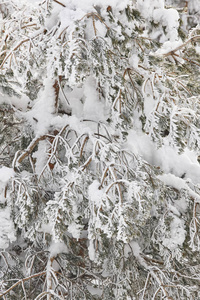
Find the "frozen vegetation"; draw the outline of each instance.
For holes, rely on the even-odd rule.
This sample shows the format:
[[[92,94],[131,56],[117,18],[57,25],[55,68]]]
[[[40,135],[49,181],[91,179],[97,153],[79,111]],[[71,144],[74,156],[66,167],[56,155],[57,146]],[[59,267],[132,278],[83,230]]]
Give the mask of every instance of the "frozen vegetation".
[[[163,0],[0,0],[0,299],[17,300],[61,299],[78,300],[151,300],[200,299],[200,91],[200,0]]]

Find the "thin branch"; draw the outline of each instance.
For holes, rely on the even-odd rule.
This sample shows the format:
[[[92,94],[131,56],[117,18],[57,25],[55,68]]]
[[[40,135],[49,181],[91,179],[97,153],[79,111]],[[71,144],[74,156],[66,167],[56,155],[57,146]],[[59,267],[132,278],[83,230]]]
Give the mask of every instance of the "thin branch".
[[[44,136],[41,136],[37,138],[36,138],[30,143],[28,147],[18,158],[16,162],[19,163],[21,163],[28,155],[32,153],[32,152],[39,142],[39,141],[44,140],[46,139],[47,135],[42,135]]]
[[[66,7],[66,5],[57,0],[52,0],[55,2],[60,5],[64,7]]]
[[[200,35],[195,35],[197,36],[192,37],[186,41],[186,42],[172,50],[166,53],[162,54],[163,57],[166,57],[172,55],[177,51],[183,48],[189,43],[195,41],[200,40]]]
[[[28,277],[22,279],[17,282],[11,286],[11,287],[1,294],[0,293],[0,297],[1,297],[7,294],[13,289],[20,284],[22,284],[27,281],[33,278],[35,278],[46,274],[46,271],[41,272],[36,274],[34,274]]]

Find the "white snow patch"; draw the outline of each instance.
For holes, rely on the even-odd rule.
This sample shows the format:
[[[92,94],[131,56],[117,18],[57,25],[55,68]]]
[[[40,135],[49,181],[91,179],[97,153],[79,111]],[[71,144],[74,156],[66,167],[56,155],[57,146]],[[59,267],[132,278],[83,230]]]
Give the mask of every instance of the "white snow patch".
[[[1,92],[0,95],[0,104],[5,104],[3,103],[10,105],[15,107],[13,108],[15,108],[22,111],[26,111],[28,105],[30,101],[31,100],[27,97],[29,96],[24,95],[20,97],[16,97],[16,96],[11,97],[7,95],[1,95]]]
[[[15,230],[14,225],[10,217],[11,209],[8,207],[5,208],[0,210],[0,249],[6,249],[9,245],[9,243],[15,241],[16,239],[15,234]]]
[[[136,67],[138,67],[139,59],[138,55],[134,54],[130,56],[129,61],[130,67],[138,68]]]
[[[29,122],[35,129],[35,133],[40,135],[46,134],[51,123],[53,113],[55,112],[55,91],[53,87],[54,83],[55,83],[53,79],[48,79],[48,78],[44,80],[44,85],[45,87],[43,91],[39,94],[37,99],[31,111],[27,112],[26,115],[25,115]]]
[[[159,9],[155,9],[153,12],[153,18],[155,22],[160,23],[164,26],[166,26],[167,37],[170,41],[171,42],[178,40],[178,32],[177,30],[179,26],[179,15],[176,9],[171,8],[169,9],[165,9],[161,8]]]
[[[90,260],[94,261],[95,259],[95,254],[94,241],[90,239],[89,242],[88,250],[89,254],[89,256]]]
[[[167,185],[171,186],[179,190],[182,189],[187,189],[187,185],[185,181],[185,180],[175,176],[176,175],[170,174],[165,174],[157,176],[159,180],[160,179],[165,185]]]
[[[10,178],[14,177],[15,172],[14,171],[12,168],[9,168],[4,166],[0,168],[0,181],[4,183],[8,182]]]
[[[200,202],[200,198],[199,194],[196,193],[191,189],[187,183],[189,183],[190,182],[186,182],[186,180],[179,178],[172,174],[165,174],[157,176],[165,185],[168,185],[173,187],[179,190],[184,189],[188,191],[190,196],[197,200],[199,202]]]
[[[89,292],[93,295],[96,295],[101,296],[103,292],[103,290],[99,288],[97,288],[87,285],[87,288]]]
[[[92,184],[89,187],[88,192],[90,200],[98,206],[101,204],[104,191],[102,188],[101,190],[99,189],[100,183],[96,180],[94,180]]]
[[[80,225],[74,222],[72,223],[68,226],[68,232],[72,234],[73,238],[78,239],[80,238],[81,231],[83,227],[83,226]]]
[[[130,256],[128,255],[132,255],[132,253],[135,257],[139,257],[141,252],[141,250],[139,244],[135,241],[131,241],[131,242],[126,244],[124,248],[124,254],[127,259]]]
[[[44,167],[47,162],[46,158],[47,146],[47,142],[45,141],[40,141],[38,145],[38,149],[37,151],[33,153],[33,158],[37,159],[36,160],[35,167],[35,171],[39,176],[42,171]]]
[[[63,242],[59,242],[53,241],[51,244],[50,248],[49,246],[50,257],[55,257],[57,254],[62,253],[68,253],[68,249],[65,243]]]
[[[137,8],[142,14],[145,18],[149,18],[153,13],[156,9],[164,9],[164,0],[153,0],[155,1],[149,0],[137,0]]]
[[[184,221],[175,216],[170,225],[170,237],[163,240],[163,245],[165,246],[172,251],[179,247],[183,244],[185,240],[186,232],[184,228]]]
[[[190,179],[196,184],[200,182],[200,166],[197,160],[197,155],[193,152],[187,149],[185,150],[183,154],[178,154],[175,149],[168,145],[167,140],[164,146],[158,149],[149,136],[138,130],[139,131],[132,130],[129,135],[127,139],[127,145],[136,155],[140,155],[145,160],[152,165],[159,167],[165,173],[169,173],[173,174],[178,177],[184,176],[185,179]]]
[[[104,104],[101,102],[100,102],[98,94],[96,87],[96,83],[94,79],[92,77],[88,77],[85,83],[84,88],[85,102],[83,108],[83,113],[85,118],[87,118],[92,119],[97,121],[101,120],[102,122],[102,116],[104,116]]]
[[[39,229],[37,230],[40,232],[42,232],[52,234],[53,228],[53,224],[49,223],[42,223]]]
[[[161,42],[166,42],[164,41],[169,40],[171,42],[173,42],[179,39],[178,35],[179,19],[179,14],[176,9],[171,8],[167,9],[164,8],[165,4],[165,0],[137,0],[137,7],[138,9],[144,17],[150,21],[154,20],[154,23],[159,24],[161,25],[156,29],[155,27],[151,34],[153,39],[154,38],[158,38],[159,37]],[[163,29],[163,34],[162,32]]]
[[[179,41],[170,42],[172,41],[167,41],[163,43],[162,47],[158,49],[155,53],[155,55],[160,56],[161,56],[171,51],[175,50],[175,49],[183,44],[181,40],[177,40]],[[150,54],[154,55],[153,53]],[[177,53],[178,55],[178,52]]]

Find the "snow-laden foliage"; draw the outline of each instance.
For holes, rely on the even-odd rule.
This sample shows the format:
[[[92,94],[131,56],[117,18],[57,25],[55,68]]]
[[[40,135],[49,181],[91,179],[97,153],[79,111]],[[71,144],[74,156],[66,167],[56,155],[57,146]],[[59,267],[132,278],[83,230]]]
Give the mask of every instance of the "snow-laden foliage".
[[[200,79],[199,75],[200,59],[200,30],[198,24],[200,10],[195,1],[131,0],[89,0],[82,2],[78,0],[14,1],[0,1],[1,18],[0,45],[0,213],[1,222],[0,227],[0,296],[9,299],[199,299],[199,261],[200,239],[199,233],[200,195],[200,175],[199,157],[200,141]]]

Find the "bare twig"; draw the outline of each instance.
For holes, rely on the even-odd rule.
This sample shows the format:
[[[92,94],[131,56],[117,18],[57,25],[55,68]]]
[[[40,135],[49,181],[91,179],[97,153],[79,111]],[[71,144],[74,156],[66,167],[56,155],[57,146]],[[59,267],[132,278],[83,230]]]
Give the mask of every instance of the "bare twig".
[[[185,42],[181,45],[172,50],[171,50],[166,53],[162,54],[163,57],[168,57],[166,56],[174,55],[174,53],[178,51],[179,50],[180,50],[185,47],[188,43],[195,41],[200,40],[200,35],[195,35],[197,36],[192,37]]]
[[[55,2],[60,5],[64,7],[66,7],[66,5],[57,0],[52,0]]]
[[[8,289],[4,292],[1,294],[0,293],[0,297],[1,297],[7,294],[13,289],[20,284],[22,284],[27,281],[33,278],[35,278],[46,274],[46,271],[41,272],[36,274],[34,274],[28,277],[22,279],[18,281],[14,284]]]
[[[31,142],[26,150],[18,157],[17,162],[17,163],[21,163],[28,155],[32,153],[32,152],[39,142],[39,141],[44,140],[46,139],[47,135],[42,135],[44,136],[41,136],[37,138],[36,138]]]

